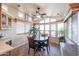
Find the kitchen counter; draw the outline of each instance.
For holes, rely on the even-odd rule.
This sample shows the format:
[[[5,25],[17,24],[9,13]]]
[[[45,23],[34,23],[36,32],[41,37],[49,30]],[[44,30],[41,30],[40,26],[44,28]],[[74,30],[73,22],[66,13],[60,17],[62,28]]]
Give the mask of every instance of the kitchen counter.
[[[1,39],[0,37],[0,41],[4,42],[5,43],[11,40],[12,39],[10,39],[6,37],[2,37]]]
[[[14,48],[9,45],[1,41],[0,42],[0,55],[4,54],[12,50],[14,50],[12,49]]]

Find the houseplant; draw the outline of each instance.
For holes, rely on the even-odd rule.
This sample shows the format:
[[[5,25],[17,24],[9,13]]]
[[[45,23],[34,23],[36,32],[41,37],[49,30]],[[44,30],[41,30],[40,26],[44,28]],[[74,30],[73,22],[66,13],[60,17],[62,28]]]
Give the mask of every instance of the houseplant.
[[[29,33],[29,37],[31,35],[35,35],[39,32],[39,28],[36,28],[34,24],[33,26],[30,30]]]

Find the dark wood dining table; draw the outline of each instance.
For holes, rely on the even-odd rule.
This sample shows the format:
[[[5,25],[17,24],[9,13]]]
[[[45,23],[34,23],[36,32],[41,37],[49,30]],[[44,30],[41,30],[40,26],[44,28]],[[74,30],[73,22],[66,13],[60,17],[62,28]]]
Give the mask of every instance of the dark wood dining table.
[[[34,41],[38,43],[39,45],[39,50],[43,49],[44,50],[45,50],[43,46],[43,42],[44,43],[48,40],[48,36],[37,35],[34,39]]]
[[[36,35],[36,38],[35,36],[34,41],[42,42],[47,40],[48,38],[48,36]]]

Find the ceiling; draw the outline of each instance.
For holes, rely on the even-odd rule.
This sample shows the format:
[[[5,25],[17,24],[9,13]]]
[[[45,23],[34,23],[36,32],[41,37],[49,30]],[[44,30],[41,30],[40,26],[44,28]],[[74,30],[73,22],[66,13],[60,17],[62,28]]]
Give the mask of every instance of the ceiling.
[[[35,8],[40,7],[40,11],[39,11],[42,15],[42,13],[46,13],[46,15],[50,16],[54,18],[54,17],[58,19],[61,19],[65,17],[69,10],[69,6],[68,3],[9,3],[7,4],[16,8],[25,13],[29,14],[31,16],[36,14],[36,10],[38,10]],[[20,7],[17,6],[20,5]],[[58,18],[58,16],[59,16],[59,17]]]

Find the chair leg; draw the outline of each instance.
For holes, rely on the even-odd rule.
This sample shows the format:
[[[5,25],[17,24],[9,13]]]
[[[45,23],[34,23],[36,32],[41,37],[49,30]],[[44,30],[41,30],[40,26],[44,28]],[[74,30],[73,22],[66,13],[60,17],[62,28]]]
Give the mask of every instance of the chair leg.
[[[34,48],[34,55],[35,57],[35,52],[36,52]]]
[[[48,48],[50,47],[47,47],[47,52],[48,56],[49,54]]]
[[[28,54],[30,54],[30,49],[29,47]]]
[[[50,45],[48,46],[49,48],[49,52],[50,50]]]

